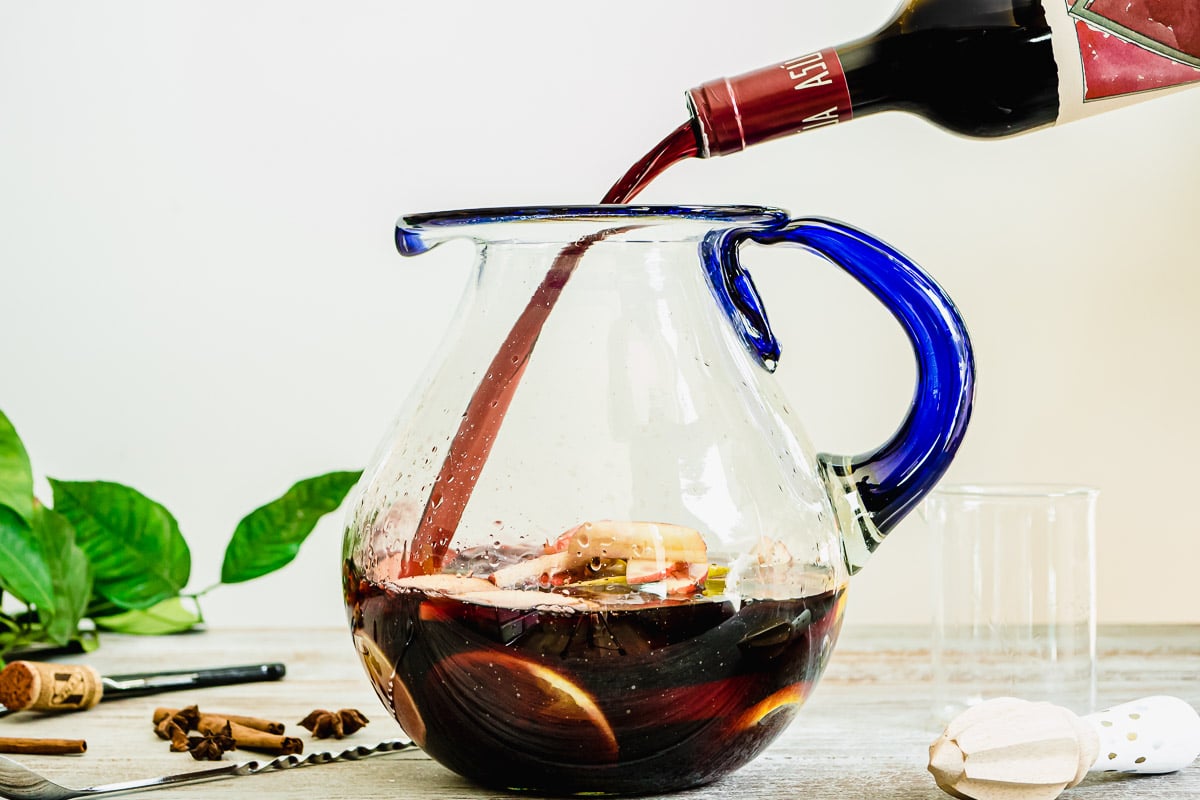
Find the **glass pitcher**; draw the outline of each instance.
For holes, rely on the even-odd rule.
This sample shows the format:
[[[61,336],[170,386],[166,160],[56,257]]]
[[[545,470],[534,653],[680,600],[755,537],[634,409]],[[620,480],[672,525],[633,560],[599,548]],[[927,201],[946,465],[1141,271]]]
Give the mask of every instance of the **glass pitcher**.
[[[489,787],[557,794],[659,792],[703,784],[746,764],[787,726],[821,674],[837,638],[848,578],[944,472],[964,433],[972,402],[973,366],[966,330],[954,306],[927,275],[891,247],[841,223],[755,207],[600,206],[459,211],[406,217],[397,224],[397,248],[410,257],[455,237],[477,244],[477,264],[447,338],[365,475],[350,511],[343,553],[346,600],[356,648],[382,701],[416,742],[444,766]],[[839,456],[814,452],[773,375],[781,351],[751,278],[738,261],[745,242],[798,244],[850,272],[894,313],[911,339],[918,362],[916,395],[902,425],[888,442],[865,455]]]

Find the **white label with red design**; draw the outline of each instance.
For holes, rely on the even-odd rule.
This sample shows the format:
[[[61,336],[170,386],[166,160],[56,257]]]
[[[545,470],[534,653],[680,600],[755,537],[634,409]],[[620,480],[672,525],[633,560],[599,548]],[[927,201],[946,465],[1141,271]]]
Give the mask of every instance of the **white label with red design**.
[[[1060,104],[1059,123],[1138,101],[1150,95],[1200,81],[1200,0],[1045,0],[1047,16],[1052,31],[1055,56],[1059,68]]]

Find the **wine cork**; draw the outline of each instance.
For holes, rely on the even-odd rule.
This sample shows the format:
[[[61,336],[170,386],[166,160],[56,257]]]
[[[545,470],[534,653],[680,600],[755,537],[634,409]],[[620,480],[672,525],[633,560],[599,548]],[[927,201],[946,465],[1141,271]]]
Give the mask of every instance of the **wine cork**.
[[[64,665],[25,661],[16,661],[7,665],[0,673],[0,704],[12,711],[28,710],[45,711],[69,711],[90,709],[100,701],[103,691],[101,676],[94,668],[84,665]]]

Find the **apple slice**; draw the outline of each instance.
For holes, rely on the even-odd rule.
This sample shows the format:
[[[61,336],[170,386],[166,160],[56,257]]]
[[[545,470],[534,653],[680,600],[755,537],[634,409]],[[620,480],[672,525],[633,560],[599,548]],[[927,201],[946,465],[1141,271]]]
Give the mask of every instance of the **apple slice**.
[[[472,592],[461,595],[455,598],[463,602],[511,610],[554,609],[566,612],[588,608],[593,605],[579,598],[548,592],[513,589],[501,589],[493,585],[490,591]]]
[[[624,560],[627,584],[638,585],[668,581],[668,594],[693,594],[702,586],[708,572],[707,547],[701,534],[693,529],[666,523],[603,520],[585,522],[568,530],[558,537],[547,554],[496,570],[491,576],[492,583],[501,588],[548,588],[579,582],[586,567],[601,568]]]
[[[674,562],[666,565],[659,561],[648,559],[630,559],[626,565],[626,583],[636,586],[663,582],[668,596],[691,595],[702,590],[708,577],[709,565],[705,563]]]
[[[566,582],[566,573],[578,564],[563,551],[529,559],[498,569],[491,574],[490,580],[497,587],[505,589],[534,588],[546,588]]]
[[[666,562],[707,563],[707,547],[701,534],[694,529],[667,523],[602,520],[585,522],[567,531],[558,538],[555,549],[559,552],[565,552],[577,559],[585,561],[595,558],[608,559],[651,559]]]
[[[416,589],[429,594],[449,595],[453,596],[468,593],[496,590],[496,586],[486,579],[469,576],[444,573],[425,575],[396,579],[389,582],[391,586],[404,589]]]

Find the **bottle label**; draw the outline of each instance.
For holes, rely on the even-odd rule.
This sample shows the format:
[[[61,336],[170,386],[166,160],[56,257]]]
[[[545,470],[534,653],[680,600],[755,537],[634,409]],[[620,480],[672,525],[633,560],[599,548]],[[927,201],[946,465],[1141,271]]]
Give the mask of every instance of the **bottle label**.
[[[852,118],[852,106],[844,72],[836,50],[828,49],[793,58],[778,65],[777,69],[782,71],[796,96],[804,95],[803,103],[795,103],[806,106],[811,112],[802,118],[799,130],[804,131],[835,124]]]
[[[1146,94],[1183,86],[1200,80],[1200,14],[1197,10],[1197,0],[1047,0],[1046,5],[1060,77],[1060,123],[1144,99]]]
[[[851,119],[853,112],[845,75],[839,57],[833,48],[805,54],[766,68],[732,78],[711,81],[688,92],[689,103],[701,134],[703,157],[733,153],[757,143],[796,132],[828,127]]]

